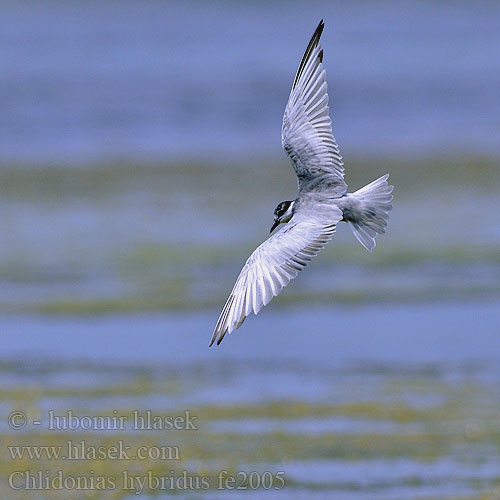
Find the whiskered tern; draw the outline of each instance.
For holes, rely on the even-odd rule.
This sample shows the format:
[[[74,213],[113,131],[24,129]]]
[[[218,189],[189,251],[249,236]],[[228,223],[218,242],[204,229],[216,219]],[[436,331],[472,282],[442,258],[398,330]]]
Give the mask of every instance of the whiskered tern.
[[[210,347],[216,340],[219,345],[226,334],[238,329],[250,313],[256,314],[293,279],[326,244],[332,237],[339,221],[348,222],[356,238],[368,251],[375,249],[375,236],[384,233],[391,205],[393,187],[387,183],[388,173],[355,192],[347,194],[347,185],[344,180],[344,167],[337,143],[333,135],[329,113],[326,73],[322,63],[323,53],[319,41],[325,25],[321,20],[308,44],[297,71],[283,118],[282,133],[282,145],[298,178],[298,195],[296,199],[279,203],[275,210],[271,233],[281,224],[285,225],[258,247],[247,260],[221,313],[210,341]]]

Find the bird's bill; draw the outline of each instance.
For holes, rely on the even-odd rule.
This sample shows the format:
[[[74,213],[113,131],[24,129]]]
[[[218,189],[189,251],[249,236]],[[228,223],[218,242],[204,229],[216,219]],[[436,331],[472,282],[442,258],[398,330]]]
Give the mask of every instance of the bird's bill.
[[[272,233],[275,228],[280,224],[280,220],[276,218],[274,221],[272,226],[270,230],[270,233]]]

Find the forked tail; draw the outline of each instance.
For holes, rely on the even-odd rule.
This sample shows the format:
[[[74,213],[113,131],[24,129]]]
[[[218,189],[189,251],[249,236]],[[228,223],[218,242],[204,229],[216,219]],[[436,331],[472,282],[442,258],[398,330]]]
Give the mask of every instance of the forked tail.
[[[348,202],[344,210],[344,220],[349,222],[354,235],[357,239],[367,250],[372,251],[376,245],[375,239],[378,234],[385,233],[385,229],[389,216],[389,212],[392,208],[391,202],[393,198],[392,193],[394,187],[386,182],[390,174],[386,174],[355,192],[347,196]]]

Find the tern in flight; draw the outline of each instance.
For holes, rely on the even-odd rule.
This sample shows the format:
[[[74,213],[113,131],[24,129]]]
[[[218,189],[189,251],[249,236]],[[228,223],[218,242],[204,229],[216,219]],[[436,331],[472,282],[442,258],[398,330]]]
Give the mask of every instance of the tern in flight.
[[[391,205],[393,187],[387,183],[388,173],[355,192],[347,194],[347,185],[344,180],[344,167],[337,143],[333,135],[329,113],[326,74],[322,61],[324,56],[319,41],[325,25],[321,20],[308,44],[297,71],[283,118],[282,131],[282,145],[298,178],[298,196],[293,200],[280,202],[275,209],[271,233],[282,223],[282,228],[270,237],[251,254],[240,273],[216,324],[210,343],[220,344],[226,334],[238,329],[250,313],[256,314],[293,279],[326,244],[333,236],[337,224],[342,221],[349,223],[356,239],[369,251],[374,250],[376,234],[384,233]]]

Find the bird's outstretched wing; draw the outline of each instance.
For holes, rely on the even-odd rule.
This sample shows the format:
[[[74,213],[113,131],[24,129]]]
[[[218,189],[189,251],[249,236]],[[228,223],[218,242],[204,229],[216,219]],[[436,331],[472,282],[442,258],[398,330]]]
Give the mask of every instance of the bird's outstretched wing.
[[[346,192],[347,188],[343,177],[344,173],[343,161],[337,144],[332,132],[331,121],[329,114],[326,72],[322,65],[323,51],[319,43],[324,26],[322,20],[315,31],[305,51],[296,74],[283,118],[282,133],[282,145],[292,164],[298,178],[299,190],[306,186],[313,179],[319,175],[328,175],[329,190],[335,192],[339,196]]]
[[[256,314],[293,279],[324,246],[331,238],[335,230],[336,224],[342,219],[342,211],[335,206],[330,204],[316,205],[317,212],[307,216],[295,215],[290,222],[259,246],[251,255],[246,262],[221,313],[215,328],[210,343],[210,347],[217,339],[217,345],[221,342],[225,335],[240,327],[245,319],[252,311]]]

